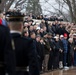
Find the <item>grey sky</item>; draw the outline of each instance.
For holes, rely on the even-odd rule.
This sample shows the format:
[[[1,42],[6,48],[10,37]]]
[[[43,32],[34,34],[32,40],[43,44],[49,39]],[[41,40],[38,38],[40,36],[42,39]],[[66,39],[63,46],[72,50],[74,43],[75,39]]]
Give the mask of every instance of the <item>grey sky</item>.
[[[46,1],[48,1],[48,3],[47,2],[45,2],[45,0],[40,0],[41,5],[43,10],[43,14],[49,14],[49,12],[48,11],[54,12],[57,11],[53,8],[54,6],[56,9],[59,9],[59,5],[56,2],[55,0],[46,0]],[[68,7],[66,5],[64,5],[64,9],[63,10],[65,13],[68,12],[65,10],[65,7],[66,7],[66,9],[68,9]],[[53,7],[52,7],[53,6]]]
[[[54,8],[59,9],[59,6],[58,3],[56,3],[56,0],[40,0],[40,3],[43,11],[43,14],[50,14],[50,12],[49,11],[51,11],[51,12],[56,12],[56,10]],[[65,8],[68,9],[68,7],[66,5],[64,5],[64,8],[63,10],[66,13],[68,12],[65,10]],[[52,6],[54,6],[52,7]],[[53,8],[53,7],[55,7]],[[46,2],[47,1],[47,2]],[[62,9],[62,8],[61,8]],[[25,10],[24,11],[25,11]]]

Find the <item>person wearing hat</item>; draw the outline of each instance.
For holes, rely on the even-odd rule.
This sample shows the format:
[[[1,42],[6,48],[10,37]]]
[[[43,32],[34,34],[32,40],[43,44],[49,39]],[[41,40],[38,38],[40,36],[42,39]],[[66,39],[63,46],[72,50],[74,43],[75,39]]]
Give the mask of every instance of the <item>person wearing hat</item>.
[[[62,40],[63,44],[63,63],[65,71],[66,70],[70,68],[67,66],[67,61],[68,49],[68,39],[67,41],[68,36],[67,33],[64,33],[64,39]]]
[[[19,12],[15,11],[16,12],[12,12],[8,14],[5,15],[9,18],[7,19],[10,29],[10,31],[13,43],[15,53],[16,57],[16,75],[29,75],[27,74],[32,75],[39,75],[38,61],[36,52],[35,47],[35,45],[32,39],[23,37],[22,38],[21,33],[23,29],[22,30],[23,26],[23,19],[24,15]]]
[[[7,73],[9,75],[15,75],[15,66],[16,68],[15,63],[15,57],[14,50],[13,50],[11,38],[10,33],[8,28],[3,25],[0,25],[0,75],[5,75]]]

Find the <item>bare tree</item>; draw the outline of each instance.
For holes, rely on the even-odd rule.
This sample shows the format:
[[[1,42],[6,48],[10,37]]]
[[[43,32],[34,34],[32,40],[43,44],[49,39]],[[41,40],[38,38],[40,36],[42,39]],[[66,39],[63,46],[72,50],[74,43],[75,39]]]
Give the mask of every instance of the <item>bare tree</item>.
[[[26,9],[27,2],[26,1],[28,0],[19,0],[15,2],[15,8],[19,8],[21,10]]]
[[[41,14],[42,14],[42,11],[41,6],[39,2],[39,0],[19,0],[15,1],[15,8],[19,8],[21,10],[25,9],[26,11],[26,13],[30,14],[28,13],[38,14],[36,15]]]
[[[62,0],[68,5],[70,14],[72,21],[72,22],[76,23],[76,0]]]
[[[5,11],[6,12],[10,7],[14,1],[15,0],[2,0],[1,4],[0,5],[1,11]]]
[[[63,5],[61,4],[62,2],[66,3],[67,7],[68,5],[69,11],[68,10],[69,13],[67,14],[70,14],[71,20],[72,22],[76,23],[76,0],[57,0],[55,1],[60,2],[61,5],[59,6]],[[60,9],[60,11],[61,11],[61,10]]]
[[[37,15],[42,14],[41,4],[40,6],[39,1],[40,0],[28,0],[26,9],[27,13],[31,13],[30,12]]]
[[[68,21],[67,17],[63,11],[65,8],[68,12],[69,10],[68,9],[64,7],[65,2],[63,2],[60,0],[56,0],[57,3],[55,4],[60,4],[58,6],[60,7],[58,8],[56,7],[49,2],[50,1],[45,1],[47,4],[48,2],[48,4],[51,8],[55,10],[56,11],[51,12],[53,11],[46,9],[46,6],[45,8],[47,12],[54,13],[54,15],[61,16],[62,15],[65,21]]]

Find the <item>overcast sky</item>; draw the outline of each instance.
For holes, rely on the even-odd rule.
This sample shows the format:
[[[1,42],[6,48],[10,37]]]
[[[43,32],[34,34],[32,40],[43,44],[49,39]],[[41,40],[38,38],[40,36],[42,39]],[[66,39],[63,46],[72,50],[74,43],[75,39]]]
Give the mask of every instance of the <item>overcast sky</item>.
[[[53,6],[57,9],[59,9],[59,5],[54,1],[56,0],[47,0],[46,1],[48,1],[48,3],[44,0],[40,0],[41,5],[43,10],[43,14],[49,14],[48,10],[49,11],[53,12],[57,11],[51,6]],[[68,12],[64,9],[63,10],[64,12]],[[65,5],[64,7],[68,8],[67,9],[69,8]]]
[[[53,7],[55,7],[56,9],[59,9],[59,4],[55,0],[40,0],[40,3],[43,11],[43,14],[47,15],[47,14],[50,14],[50,12],[49,11],[51,11],[51,12],[56,12],[56,10]],[[68,7],[65,4],[64,7],[68,9]],[[63,11],[67,13],[67,11],[64,8]],[[47,1],[47,2],[44,2]],[[54,6],[52,7],[52,6]],[[26,11],[24,10],[24,11]],[[14,5],[13,5],[14,6]]]

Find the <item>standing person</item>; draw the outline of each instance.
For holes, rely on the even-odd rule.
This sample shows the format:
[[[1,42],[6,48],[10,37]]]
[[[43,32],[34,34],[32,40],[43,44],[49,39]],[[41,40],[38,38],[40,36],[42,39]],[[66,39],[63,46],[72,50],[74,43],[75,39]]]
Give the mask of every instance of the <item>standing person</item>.
[[[36,36],[35,32],[31,32],[30,34],[30,38],[33,39],[35,46],[37,54],[38,61],[39,65],[39,70],[42,71],[42,63],[43,57],[41,45],[40,40],[40,35],[38,35]]]
[[[50,52],[48,64],[48,70],[53,70],[53,66],[54,54],[54,42],[53,38],[52,33],[48,33],[48,39],[50,46]]]
[[[42,44],[40,42],[41,37],[42,36],[38,35],[36,37],[36,44],[37,52],[39,56],[39,65],[41,73],[42,71],[42,64],[44,57],[44,53],[43,49],[44,49]]]
[[[61,50],[59,52],[59,68],[62,69],[63,67],[63,44],[62,39],[63,41],[64,37],[63,35],[60,35],[59,43]]]
[[[73,66],[74,64],[74,45],[73,38],[69,38],[68,41],[69,41],[68,44],[68,50],[69,48],[68,53],[68,66]]]
[[[44,52],[45,54],[43,64],[43,70],[44,72],[48,71],[48,64],[50,51],[51,50],[49,42],[47,38],[47,33],[45,33],[44,36]]]
[[[54,46],[54,60],[53,65],[53,69],[58,69],[59,67],[59,51],[61,50],[59,42],[59,37],[55,36],[54,39],[55,39]]]
[[[38,61],[36,52],[35,47],[35,45],[32,39],[26,38],[21,36],[21,34],[23,26],[23,17],[25,16],[20,13],[19,14],[16,12],[11,12],[11,14],[9,14],[8,19],[9,17],[8,21],[10,29],[10,31],[13,41],[14,48],[16,57],[16,75],[29,75],[27,74],[31,75],[39,75]],[[29,70],[28,73],[27,72],[27,70]],[[28,69],[26,68],[29,67]]]
[[[68,36],[65,32],[64,37],[63,41],[62,39],[63,45],[63,54],[64,52],[63,57],[63,62],[64,68],[65,70],[70,68],[68,67],[67,66],[67,60],[68,48],[68,39],[67,41]]]
[[[5,75],[6,72],[8,75],[15,75],[15,67],[16,69],[15,64],[15,57],[14,50],[12,48],[13,46],[11,40],[10,33],[8,28],[2,25],[0,25],[0,75]]]
[[[45,54],[44,51],[44,41],[42,37],[40,40],[42,52],[42,73],[43,71],[43,62]]]
[[[76,34],[72,35],[74,36],[74,66],[76,66]]]

